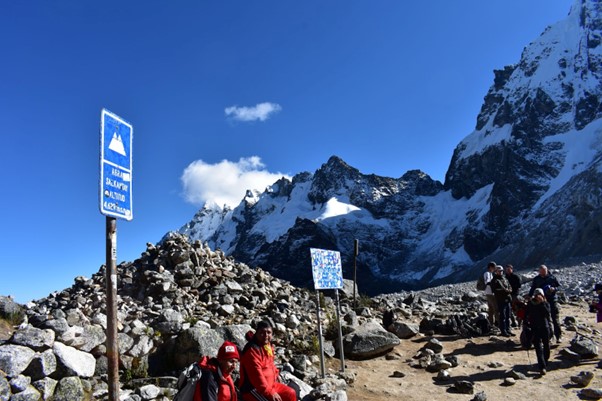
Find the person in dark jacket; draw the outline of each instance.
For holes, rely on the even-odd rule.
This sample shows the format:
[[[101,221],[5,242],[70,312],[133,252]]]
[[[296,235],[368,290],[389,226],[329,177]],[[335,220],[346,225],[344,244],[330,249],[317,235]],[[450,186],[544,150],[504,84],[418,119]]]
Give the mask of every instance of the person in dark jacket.
[[[240,375],[240,388],[243,401],[297,401],[297,394],[295,390],[279,381],[279,370],[276,368],[274,356],[274,349],[271,343],[273,332],[272,325],[266,321],[258,323],[256,331],[249,340],[242,351]]]
[[[550,305],[546,300],[543,289],[537,287],[533,292],[533,297],[527,304],[524,324],[528,325],[532,332],[532,342],[536,352],[539,370],[542,375],[546,374],[547,365],[550,355],[550,345],[551,331],[550,327],[552,318]]]
[[[508,337],[514,335],[510,330],[510,307],[512,299],[511,297],[512,291],[510,284],[503,274],[504,270],[502,266],[496,265],[495,273],[490,283],[492,291],[495,297],[497,305],[499,327],[502,336]]]
[[[217,358],[202,357],[198,363],[202,372],[202,377],[198,380],[193,399],[195,401],[237,401],[237,393],[232,379],[230,375],[236,367],[239,357],[237,346],[229,341],[223,343],[218,352]]]
[[[518,297],[521,285],[521,280],[519,276],[513,272],[513,264],[507,264],[505,269],[505,273],[506,278],[510,284],[512,291],[511,297],[512,297],[510,316],[511,322],[512,327],[518,327],[515,315],[517,308]]]
[[[561,286],[555,276],[551,274],[546,265],[541,265],[539,268],[539,275],[534,278],[529,292],[529,296],[533,296],[535,289],[540,288],[544,291],[544,295],[550,307],[553,327],[554,334],[556,338],[556,342],[560,343],[562,334],[559,319],[559,309],[556,298],[557,289]]]
[[[596,318],[596,322],[598,323],[602,322],[602,283],[597,283],[599,284],[595,284],[594,291],[596,292],[597,296],[597,302],[592,302],[590,305],[590,310],[597,313]]]

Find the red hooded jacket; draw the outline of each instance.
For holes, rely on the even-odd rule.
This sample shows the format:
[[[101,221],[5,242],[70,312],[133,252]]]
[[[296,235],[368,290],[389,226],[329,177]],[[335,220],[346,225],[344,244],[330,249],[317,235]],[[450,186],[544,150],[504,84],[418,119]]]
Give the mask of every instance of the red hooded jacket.
[[[216,358],[210,358],[204,355],[198,363],[202,371],[202,375],[197,384],[193,400],[196,401],[237,401],[237,394],[231,376],[224,376],[219,368],[219,364]]]

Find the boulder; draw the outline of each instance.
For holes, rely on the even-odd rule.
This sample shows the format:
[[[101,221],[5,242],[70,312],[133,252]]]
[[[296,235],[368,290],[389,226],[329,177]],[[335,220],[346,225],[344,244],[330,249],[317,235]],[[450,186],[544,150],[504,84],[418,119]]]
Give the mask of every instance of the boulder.
[[[399,338],[395,335],[385,330],[378,321],[372,319],[360,326],[353,332],[343,337],[343,350],[346,357],[358,359],[365,359],[370,358],[384,354],[392,350],[395,346],[400,344]]]
[[[36,351],[41,351],[52,347],[55,338],[55,334],[52,330],[46,329],[39,329],[29,325],[16,331],[13,335],[10,340],[11,343],[28,347]]]
[[[0,346],[0,371],[4,371],[8,377],[15,377],[23,372],[31,362],[35,355],[35,351],[27,347],[19,345],[9,344]]]
[[[74,376],[85,377],[90,377],[94,376],[96,360],[91,354],[77,350],[77,349],[58,342],[54,343],[53,350],[57,360],[57,370],[53,376],[60,377]]]

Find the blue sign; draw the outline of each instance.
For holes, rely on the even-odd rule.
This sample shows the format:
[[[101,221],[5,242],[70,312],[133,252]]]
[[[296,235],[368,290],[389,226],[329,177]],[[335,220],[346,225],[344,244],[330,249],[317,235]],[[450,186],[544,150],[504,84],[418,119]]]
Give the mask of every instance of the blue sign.
[[[100,178],[100,212],[105,215],[128,220],[132,220],[133,216],[132,191],[132,158],[133,126],[118,116],[103,108],[101,115],[101,137]]]
[[[326,289],[343,289],[343,282],[340,252],[336,251],[318,249],[314,248],[310,248],[312,264],[312,271],[314,282],[315,290]]]

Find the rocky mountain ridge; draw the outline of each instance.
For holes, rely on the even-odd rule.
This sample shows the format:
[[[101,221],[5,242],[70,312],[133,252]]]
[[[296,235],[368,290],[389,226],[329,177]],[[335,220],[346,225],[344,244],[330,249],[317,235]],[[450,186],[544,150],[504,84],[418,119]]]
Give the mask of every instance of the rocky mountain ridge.
[[[455,149],[443,184],[415,169],[396,179],[364,174],[335,156],[313,173],[306,172],[278,181],[263,192],[250,191],[235,209],[205,207],[178,231],[195,239],[199,239],[252,266],[259,266],[297,285],[311,286],[309,247],[337,250],[341,252],[345,277],[352,277],[355,238],[359,240],[360,251],[356,261],[362,292],[374,294],[403,289],[414,289],[475,278],[488,259],[503,260],[519,266],[534,266],[540,263],[558,264],[575,257],[587,258],[602,255],[602,73],[602,6],[597,0],[575,0],[567,18],[547,28],[540,37],[525,48],[518,63],[496,71],[493,84],[486,96],[474,130]]]

